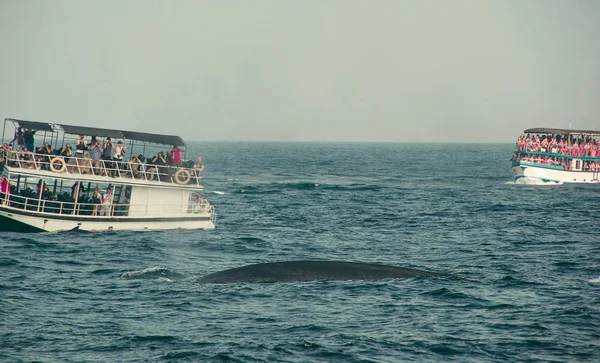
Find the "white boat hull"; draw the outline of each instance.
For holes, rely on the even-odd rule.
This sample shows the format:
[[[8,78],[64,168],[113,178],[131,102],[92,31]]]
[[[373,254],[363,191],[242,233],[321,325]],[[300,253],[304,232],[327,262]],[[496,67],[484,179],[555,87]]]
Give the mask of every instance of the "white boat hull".
[[[538,179],[547,182],[572,183],[596,183],[600,182],[600,171],[574,171],[558,169],[551,166],[547,166],[539,164],[518,162],[514,162],[512,167],[514,179],[517,180],[523,178]]]
[[[95,217],[69,216],[50,213],[40,213],[1,206],[0,211],[0,230],[5,231],[54,232],[73,231],[87,231],[91,232],[102,231],[135,231],[150,230],[154,231],[180,229],[211,230],[215,228],[214,213],[201,213],[190,216],[174,217],[148,217],[142,218],[120,217]]]

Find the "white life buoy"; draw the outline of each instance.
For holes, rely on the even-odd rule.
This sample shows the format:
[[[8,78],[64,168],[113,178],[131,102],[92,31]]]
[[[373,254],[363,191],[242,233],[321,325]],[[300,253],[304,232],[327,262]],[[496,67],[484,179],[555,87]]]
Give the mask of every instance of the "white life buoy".
[[[53,172],[62,173],[66,170],[66,164],[63,158],[57,157],[55,157],[51,159],[50,164],[50,168]],[[57,166],[58,163],[58,168]]]
[[[188,169],[179,169],[175,174],[175,181],[176,183],[181,185],[185,185],[189,183],[191,179],[191,175]],[[185,177],[183,178],[185,179],[181,179],[181,176]]]

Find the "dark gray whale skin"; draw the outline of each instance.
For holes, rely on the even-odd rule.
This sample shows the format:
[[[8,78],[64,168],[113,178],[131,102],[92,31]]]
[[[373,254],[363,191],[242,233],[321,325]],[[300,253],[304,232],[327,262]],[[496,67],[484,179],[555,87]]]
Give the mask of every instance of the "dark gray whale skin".
[[[448,274],[430,272],[413,269],[376,264],[335,261],[290,261],[282,262],[254,264],[222,271],[200,277],[197,281],[201,283],[208,283],[221,284],[247,282],[288,282],[322,280],[372,280],[408,278],[423,276],[452,276]]]

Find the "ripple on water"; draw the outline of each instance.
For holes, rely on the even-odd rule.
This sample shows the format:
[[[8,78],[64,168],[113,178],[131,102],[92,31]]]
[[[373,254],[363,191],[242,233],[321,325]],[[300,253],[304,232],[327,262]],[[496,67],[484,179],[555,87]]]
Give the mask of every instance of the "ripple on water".
[[[185,275],[176,272],[168,268],[164,267],[160,267],[151,267],[140,270],[126,272],[121,275],[124,279],[137,279],[141,280],[146,279],[161,279],[176,280],[180,279],[185,278]]]
[[[207,164],[206,189],[225,193],[202,192],[217,208],[218,222],[216,231],[124,232],[77,234],[1,234],[0,281],[1,361],[262,361],[285,362],[335,361],[342,362],[557,362],[600,361],[600,269],[600,239],[597,235],[597,186],[547,186],[504,184],[511,179],[509,158],[514,145],[488,144],[212,143],[188,143],[188,153],[202,155]],[[453,277],[371,281],[326,281],[216,285],[196,283],[195,277],[248,264],[293,260],[329,260],[378,263],[471,276],[467,279]]]

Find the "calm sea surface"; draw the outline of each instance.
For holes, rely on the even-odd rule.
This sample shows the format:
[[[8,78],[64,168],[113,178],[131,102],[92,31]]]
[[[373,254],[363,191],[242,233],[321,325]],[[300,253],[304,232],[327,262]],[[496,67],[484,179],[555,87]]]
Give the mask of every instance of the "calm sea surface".
[[[4,233],[0,235],[0,361],[84,362],[209,361],[238,362],[402,362],[569,362],[600,362],[600,185],[514,185],[509,162],[514,144],[192,143],[187,156],[203,155],[206,166],[204,196],[217,207],[217,229],[212,232],[183,231],[74,234],[26,234]],[[201,285],[195,280],[205,274],[254,263],[307,259],[379,263],[468,276],[374,281],[323,281],[292,283],[244,283],[224,285]]]

